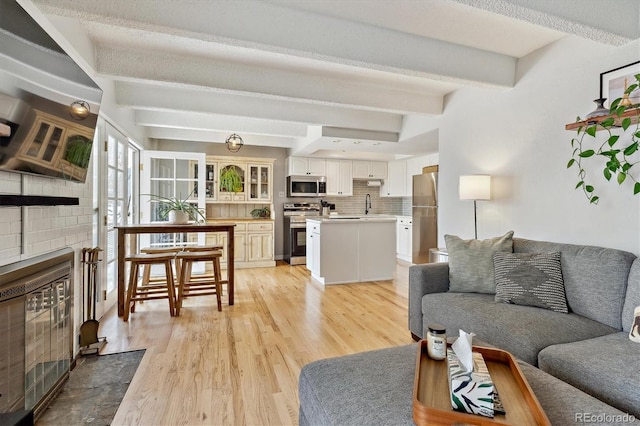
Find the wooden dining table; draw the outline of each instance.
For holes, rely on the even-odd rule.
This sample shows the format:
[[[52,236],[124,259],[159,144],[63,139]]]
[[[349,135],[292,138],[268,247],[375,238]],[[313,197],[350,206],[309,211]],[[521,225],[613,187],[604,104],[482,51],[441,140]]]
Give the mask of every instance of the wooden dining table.
[[[156,223],[131,224],[116,226],[117,230],[117,294],[118,316],[124,316],[125,292],[125,264],[126,250],[125,235],[147,234],[174,233],[226,232],[228,237],[226,246],[227,252],[227,279],[228,301],[229,305],[234,305],[234,235],[235,223],[231,222],[198,223],[180,224],[172,224],[165,222],[160,222]],[[134,242],[132,248],[136,247]]]

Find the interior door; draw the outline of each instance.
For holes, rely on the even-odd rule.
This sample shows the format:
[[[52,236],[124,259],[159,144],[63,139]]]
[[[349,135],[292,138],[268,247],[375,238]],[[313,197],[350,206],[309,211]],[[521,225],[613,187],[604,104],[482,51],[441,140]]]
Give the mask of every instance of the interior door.
[[[93,144],[97,149],[94,158],[94,208],[98,213],[94,218],[94,229],[98,230],[94,236],[94,243],[105,250],[101,253],[97,282],[98,286],[97,295],[96,314],[98,318],[117,302],[117,233],[115,226],[122,224],[137,222],[137,206],[136,202],[138,167],[139,150],[134,145],[130,143],[127,137],[106,121],[103,126],[99,126],[98,134],[103,134],[104,143]]]
[[[205,183],[206,157],[204,153],[177,152],[163,151],[142,151],[141,190],[140,198],[141,206],[141,223],[165,221],[160,215],[162,201],[152,196],[175,197],[183,200],[187,199],[197,205],[202,212],[206,212],[206,187]],[[198,244],[203,245],[205,241],[205,235],[199,233],[194,235],[178,234],[156,234],[150,235],[140,234],[140,247],[185,244]]]

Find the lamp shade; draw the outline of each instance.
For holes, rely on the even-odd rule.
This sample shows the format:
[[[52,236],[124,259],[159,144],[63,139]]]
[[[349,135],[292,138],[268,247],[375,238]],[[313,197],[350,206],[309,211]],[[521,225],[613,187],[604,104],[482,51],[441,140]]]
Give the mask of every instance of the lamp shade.
[[[459,198],[462,200],[490,200],[491,196],[491,176],[487,175],[466,175],[460,176],[459,183]]]

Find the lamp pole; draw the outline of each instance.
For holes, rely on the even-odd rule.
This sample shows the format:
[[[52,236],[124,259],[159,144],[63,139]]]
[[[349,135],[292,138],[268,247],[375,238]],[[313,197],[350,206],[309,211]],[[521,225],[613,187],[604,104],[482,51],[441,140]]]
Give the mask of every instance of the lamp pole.
[[[474,232],[475,237],[476,241],[478,237],[477,232],[477,207],[476,202],[478,201],[474,199],[473,201],[474,205],[474,228],[475,234]]]

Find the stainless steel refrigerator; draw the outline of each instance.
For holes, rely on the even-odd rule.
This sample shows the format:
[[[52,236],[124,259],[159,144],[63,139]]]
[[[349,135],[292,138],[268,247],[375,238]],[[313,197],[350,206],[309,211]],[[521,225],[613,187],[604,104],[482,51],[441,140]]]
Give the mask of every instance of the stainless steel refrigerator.
[[[438,172],[432,172],[413,176],[412,203],[412,260],[413,264],[429,263],[429,250],[432,248],[437,248],[438,241],[437,234],[437,200]]]

